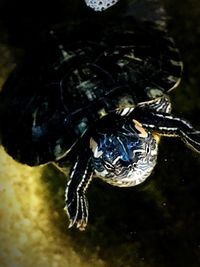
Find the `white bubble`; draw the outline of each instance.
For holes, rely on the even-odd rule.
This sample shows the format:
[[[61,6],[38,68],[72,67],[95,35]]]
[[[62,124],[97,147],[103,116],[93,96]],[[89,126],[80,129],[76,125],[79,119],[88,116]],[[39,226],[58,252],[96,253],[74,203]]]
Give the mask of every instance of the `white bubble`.
[[[101,11],[105,10],[110,7],[116,4],[119,0],[85,0],[87,6],[95,10],[96,11]]]

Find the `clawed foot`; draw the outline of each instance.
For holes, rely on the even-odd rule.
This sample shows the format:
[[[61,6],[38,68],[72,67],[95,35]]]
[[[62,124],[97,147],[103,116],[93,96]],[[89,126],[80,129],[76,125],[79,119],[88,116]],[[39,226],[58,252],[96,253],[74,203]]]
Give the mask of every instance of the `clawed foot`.
[[[69,225],[69,229],[70,228],[75,225],[76,225],[77,228],[82,231],[86,228],[88,220],[88,205],[87,200],[84,194],[81,194],[81,195],[77,192],[75,192],[71,193],[68,190],[66,200],[66,205],[64,209],[65,209],[68,215],[70,221]]]

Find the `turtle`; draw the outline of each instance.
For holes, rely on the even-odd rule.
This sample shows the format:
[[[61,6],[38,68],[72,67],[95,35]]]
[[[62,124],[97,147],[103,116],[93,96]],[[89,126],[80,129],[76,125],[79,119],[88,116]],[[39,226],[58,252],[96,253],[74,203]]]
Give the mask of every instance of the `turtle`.
[[[88,202],[86,196],[87,189],[92,179],[97,177],[114,186],[123,187],[135,186],[145,181],[151,174],[157,162],[158,144],[161,136],[178,137],[190,148],[200,153],[200,133],[185,119],[172,114],[169,92],[178,86],[181,78],[183,66],[178,49],[167,31],[165,20],[157,19],[152,21],[135,19],[129,12],[124,16],[114,16],[105,21],[105,16],[97,16],[74,22],[70,24],[52,27],[38,47],[34,47],[9,76],[2,89],[0,96],[0,124],[1,142],[8,154],[21,163],[33,166],[52,163],[65,173],[67,166],[68,158],[72,163],[65,193],[65,207],[69,220],[69,227],[75,226],[80,230],[84,230],[88,222]]]

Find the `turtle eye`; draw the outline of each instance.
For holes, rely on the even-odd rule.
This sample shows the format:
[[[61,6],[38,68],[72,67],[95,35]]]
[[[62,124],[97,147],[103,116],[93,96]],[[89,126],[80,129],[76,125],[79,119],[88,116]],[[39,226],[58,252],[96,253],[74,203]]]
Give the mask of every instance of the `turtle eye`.
[[[151,147],[147,146],[146,151],[147,154],[149,154],[150,150],[150,148]]]

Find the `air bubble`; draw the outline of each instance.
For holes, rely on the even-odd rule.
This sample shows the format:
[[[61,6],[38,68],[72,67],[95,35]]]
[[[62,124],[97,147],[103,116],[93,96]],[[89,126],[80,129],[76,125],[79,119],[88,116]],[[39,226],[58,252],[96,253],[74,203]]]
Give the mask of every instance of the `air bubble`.
[[[91,8],[96,11],[101,11],[105,10],[110,7],[116,4],[119,0],[85,0],[87,6]]]

